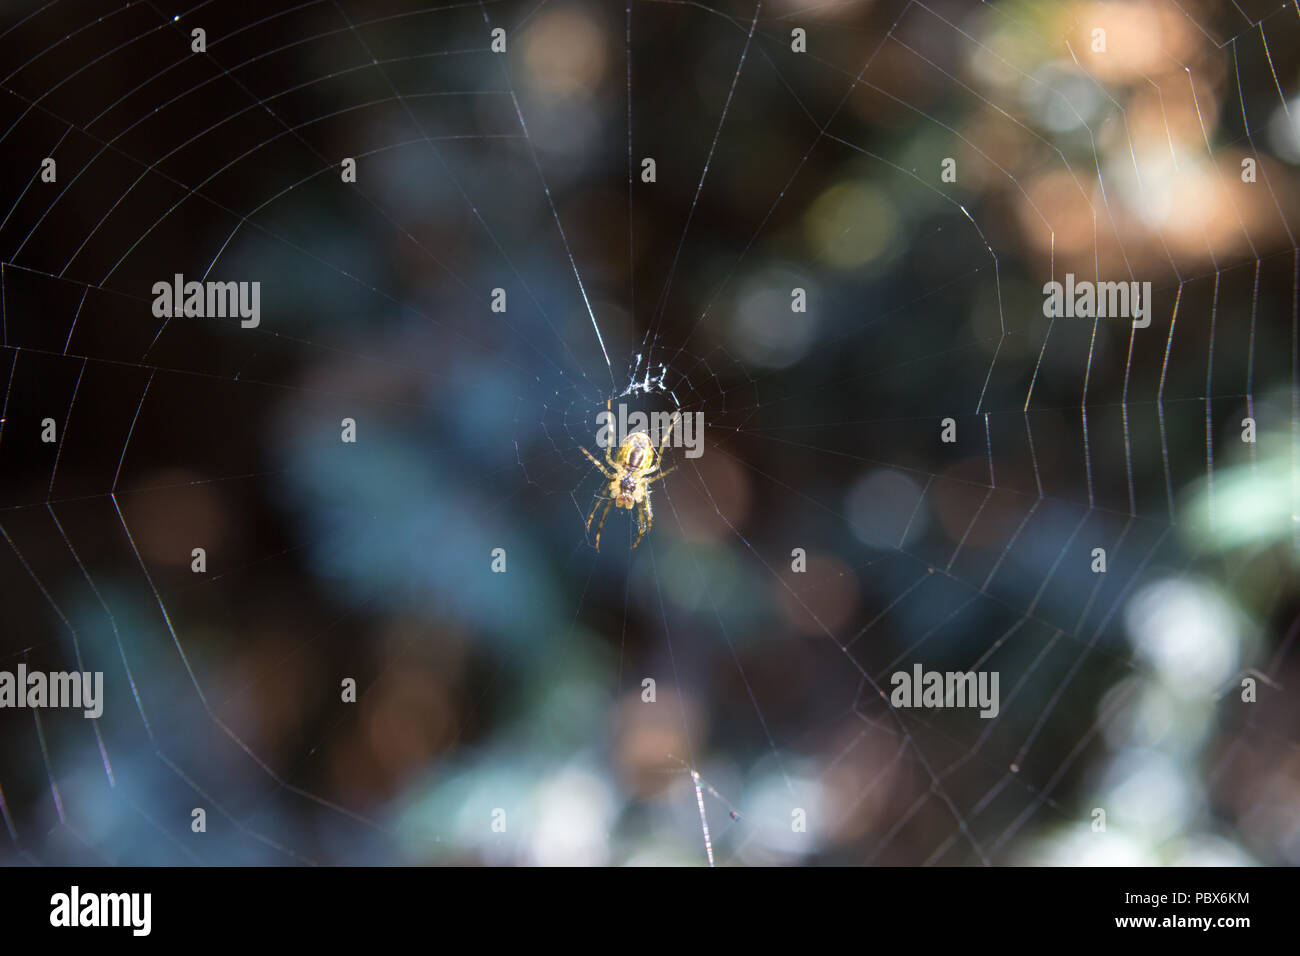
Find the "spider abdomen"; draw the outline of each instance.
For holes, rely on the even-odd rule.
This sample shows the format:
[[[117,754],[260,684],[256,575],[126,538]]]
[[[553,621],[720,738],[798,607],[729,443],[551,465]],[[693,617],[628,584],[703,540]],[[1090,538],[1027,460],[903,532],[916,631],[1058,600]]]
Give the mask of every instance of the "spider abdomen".
[[[645,470],[651,462],[647,461],[651,454],[651,445],[647,434],[640,432],[635,432],[627,437],[620,448],[619,456],[627,469],[635,471]]]

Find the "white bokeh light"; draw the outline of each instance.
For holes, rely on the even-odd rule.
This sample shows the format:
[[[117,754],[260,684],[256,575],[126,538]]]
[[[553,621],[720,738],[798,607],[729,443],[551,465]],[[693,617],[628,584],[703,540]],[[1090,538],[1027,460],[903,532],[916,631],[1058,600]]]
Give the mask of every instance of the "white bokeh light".
[[[1210,581],[1168,578],[1143,587],[1130,601],[1123,612],[1130,639],[1140,656],[1160,673],[1162,679],[1183,696],[1201,696],[1215,693],[1235,672],[1238,665],[1240,630],[1234,612]]]

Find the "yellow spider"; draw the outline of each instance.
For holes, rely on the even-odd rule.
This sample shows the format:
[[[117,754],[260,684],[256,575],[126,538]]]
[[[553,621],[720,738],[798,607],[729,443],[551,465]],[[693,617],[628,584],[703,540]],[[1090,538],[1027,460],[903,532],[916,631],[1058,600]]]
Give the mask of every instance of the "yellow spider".
[[[637,547],[642,537],[652,527],[653,515],[648,485],[665,477],[675,470],[677,466],[661,471],[663,449],[671,437],[680,415],[680,411],[675,411],[671,423],[658,448],[653,445],[648,434],[643,431],[636,431],[626,436],[615,452],[606,446],[604,464],[583,446],[581,451],[609,480],[605,495],[598,495],[585,527],[588,532],[602,500],[605,504],[596,532],[595,547],[599,551],[600,536],[611,505],[637,512],[637,536],[632,548]],[[609,411],[612,399],[606,403]]]

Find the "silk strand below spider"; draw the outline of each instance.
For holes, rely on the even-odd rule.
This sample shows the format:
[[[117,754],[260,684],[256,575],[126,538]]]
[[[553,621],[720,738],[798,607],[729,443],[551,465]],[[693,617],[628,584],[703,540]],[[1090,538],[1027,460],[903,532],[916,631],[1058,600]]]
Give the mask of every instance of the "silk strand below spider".
[[[584,447],[580,449],[607,479],[606,494],[597,496],[585,527],[588,532],[602,501],[606,502],[596,531],[595,548],[599,551],[600,537],[611,506],[636,511],[638,533],[632,547],[636,548],[644,534],[652,527],[653,513],[648,486],[672,473],[677,466],[662,471],[663,449],[671,437],[680,417],[680,411],[674,411],[671,423],[657,449],[645,431],[635,431],[626,436],[616,450],[605,447],[604,463]],[[610,399],[607,403],[607,410],[612,412]]]

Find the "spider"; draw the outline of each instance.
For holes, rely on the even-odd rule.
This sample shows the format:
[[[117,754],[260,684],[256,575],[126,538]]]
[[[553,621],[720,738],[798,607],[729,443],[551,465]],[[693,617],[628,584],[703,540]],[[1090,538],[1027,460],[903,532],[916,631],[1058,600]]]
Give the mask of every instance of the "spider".
[[[677,466],[661,471],[663,449],[669,440],[680,416],[680,412],[675,410],[671,423],[657,449],[645,431],[636,431],[628,435],[611,455],[611,447],[606,447],[603,463],[584,447],[580,450],[609,479],[605,495],[598,495],[585,525],[588,532],[601,502],[606,501],[596,532],[595,547],[599,551],[600,536],[611,505],[637,512],[637,536],[632,546],[634,550],[643,536],[652,527],[653,513],[648,485],[669,475]],[[612,399],[607,402],[607,411],[611,408]]]

